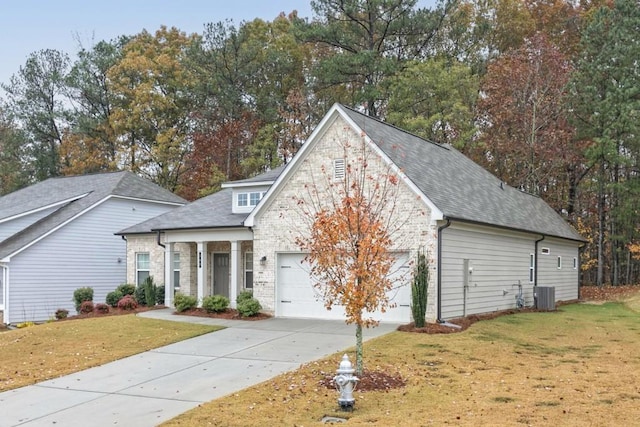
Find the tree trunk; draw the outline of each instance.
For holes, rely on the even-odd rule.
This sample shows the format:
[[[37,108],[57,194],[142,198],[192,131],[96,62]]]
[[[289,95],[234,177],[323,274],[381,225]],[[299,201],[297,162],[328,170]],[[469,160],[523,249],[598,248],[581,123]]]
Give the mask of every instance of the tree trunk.
[[[604,186],[603,182],[604,178],[604,160],[600,167],[600,174],[598,188],[597,204],[598,216],[598,226],[597,249],[597,273],[596,282],[597,286],[603,286],[604,273],[603,264],[604,261],[603,256],[604,234]]]
[[[362,326],[359,322],[356,325],[356,373],[355,371],[356,376],[361,376],[363,372],[363,335]]]

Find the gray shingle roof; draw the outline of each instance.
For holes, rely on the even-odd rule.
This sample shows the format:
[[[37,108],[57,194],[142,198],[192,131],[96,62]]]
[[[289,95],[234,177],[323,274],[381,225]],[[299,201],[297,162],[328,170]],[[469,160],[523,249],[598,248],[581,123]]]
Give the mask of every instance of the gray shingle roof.
[[[468,221],[582,241],[585,241],[565,220],[540,198],[523,192],[504,184],[496,177],[449,145],[441,145],[430,142],[390,125],[341,105],[343,110],[362,130],[448,218]]]
[[[286,167],[282,166],[251,178],[226,183],[227,188],[199,199],[189,204],[165,213],[141,223],[115,233],[121,235],[147,233],[160,230],[177,230],[234,227],[242,227],[245,220],[249,213],[236,214],[232,213],[232,187],[239,184],[264,183],[273,183]]]
[[[187,205],[180,207],[118,232],[119,235],[146,233],[156,230],[198,229],[207,228],[234,227],[241,227],[248,214],[234,214],[231,212],[232,206],[232,189],[228,188],[197,200]]]
[[[28,187],[0,197],[0,220],[42,208],[67,200],[68,202],[37,222],[8,238],[0,243],[0,258],[7,256],[39,238],[51,230],[108,196],[118,196],[180,204],[187,203],[184,199],[157,185],[130,172],[117,172],[67,177],[51,178]]]

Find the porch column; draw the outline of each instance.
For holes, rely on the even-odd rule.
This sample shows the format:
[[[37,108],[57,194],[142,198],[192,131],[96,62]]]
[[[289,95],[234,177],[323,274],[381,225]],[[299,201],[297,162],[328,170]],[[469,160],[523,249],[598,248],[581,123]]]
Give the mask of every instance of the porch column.
[[[165,243],[164,264],[164,273],[165,295],[165,305],[168,307],[173,307],[174,288],[175,288],[173,269],[174,259],[174,243]]]
[[[241,260],[241,246],[238,241],[231,241],[230,266],[230,292],[229,296],[231,308],[236,308],[236,298],[238,294],[238,290],[241,285],[239,285],[239,280],[242,276],[238,273],[242,271]]]
[[[207,242],[197,242],[197,291],[198,307],[202,307],[202,301],[204,297],[205,290],[207,277],[207,266],[208,262],[207,257]]]

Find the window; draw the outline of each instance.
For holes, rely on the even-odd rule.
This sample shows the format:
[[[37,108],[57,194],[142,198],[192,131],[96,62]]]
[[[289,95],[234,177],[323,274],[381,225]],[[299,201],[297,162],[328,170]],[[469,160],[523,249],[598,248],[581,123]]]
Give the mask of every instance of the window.
[[[543,247],[542,249],[541,247],[541,254],[545,255],[549,255],[550,253],[550,249],[548,248]]]
[[[573,268],[575,271],[578,267],[578,262],[577,257],[574,257],[573,260]]]
[[[174,290],[179,290],[180,286],[180,253],[178,252],[174,252],[173,257],[173,274],[174,286]]]
[[[534,254],[530,254],[529,273],[529,282],[532,283],[534,282],[535,278],[535,256]]]
[[[245,273],[245,289],[253,289],[253,252],[245,252],[245,260],[244,267]]]
[[[333,176],[335,180],[343,180],[345,177],[346,170],[345,159],[334,159],[333,164],[334,168],[333,169]]]
[[[143,284],[146,279],[150,276],[150,258],[149,253],[136,253],[136,284],[139,285]]]
[[[237,207],[255,207],[259,203],[265,192],[251,192],[247,193],[237,193]]]
[[[4,285],[6,281],[6,270],[4,267],[0,267],[0,308],[4,309],[4,297],[5,287]]]
[[[562,260],[561,256],[558,256],[557,259],[557,268],[560,269],[562,268]]]

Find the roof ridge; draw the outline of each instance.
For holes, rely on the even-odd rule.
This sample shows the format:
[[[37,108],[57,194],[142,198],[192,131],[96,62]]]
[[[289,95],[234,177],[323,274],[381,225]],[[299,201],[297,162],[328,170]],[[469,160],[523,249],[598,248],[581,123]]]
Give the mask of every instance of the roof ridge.
[[[384,121],[380,119],[363,113],[358,111],[351,107],[339,103],[340,106],[361,116],[367,119],[373,120],[385,126],[387,126],[401,132],[419,139],[440,148],[450,151],[449,144],[439,143],[422,137],[404,129],[398,127],[390,123]],[[367,131],[364,128],[363,131]]]

